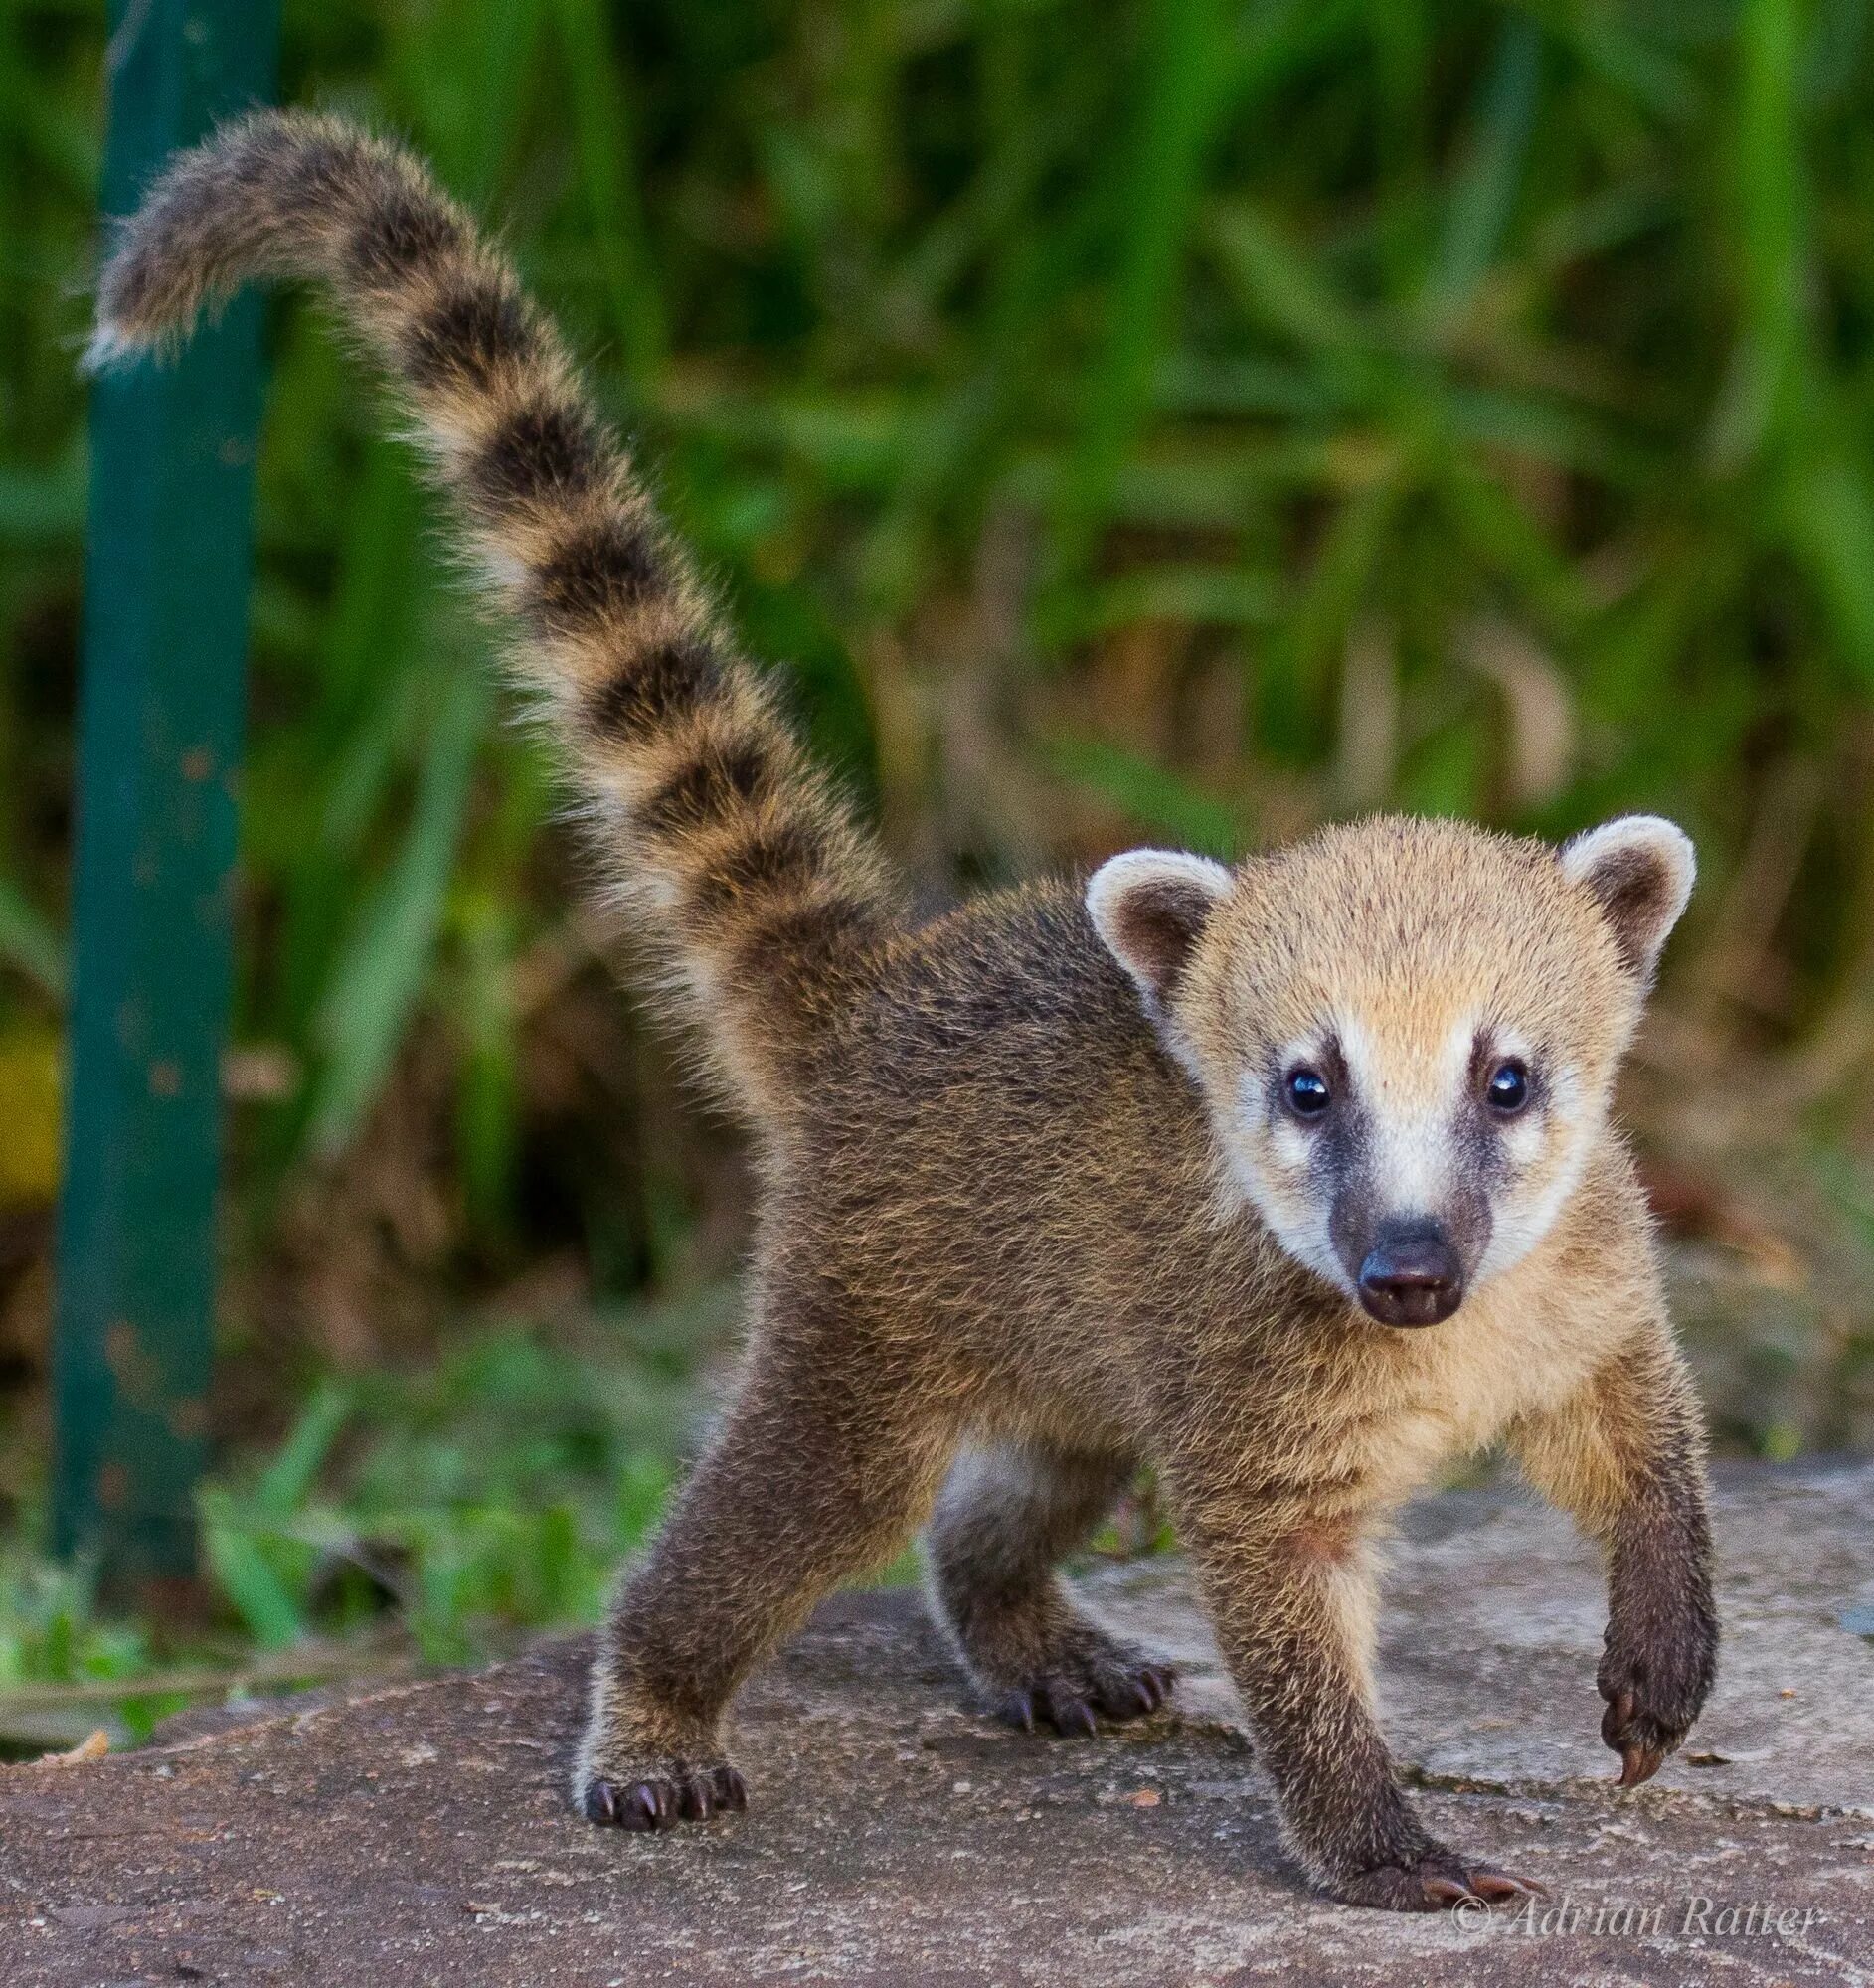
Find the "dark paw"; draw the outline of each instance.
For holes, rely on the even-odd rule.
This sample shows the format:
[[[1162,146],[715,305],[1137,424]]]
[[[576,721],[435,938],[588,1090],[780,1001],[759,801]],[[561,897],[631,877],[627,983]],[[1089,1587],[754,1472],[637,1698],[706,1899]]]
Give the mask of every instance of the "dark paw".
[[[747,1805],[747,1787],[739,1771],[726,1763],[692,1766],[673,1761],[665,1770],[636,1778],[615,1779],[596,1774],[586,1785],[581,1798],[582,1812],[592,1823],[633,1831],[654,1831],[670,1828],[683,1821],[706,1820],[718,1812],[742,1811]]]
[[[1032,1734],[1040,1721],[1063,1737],[1094,1737],[1098,1730],[1097,1712],[1117,1723],[1144,1717],[1166,1704],[1177,1676],[1174,1667],[1161,1661],[1138,1661],[1102,1666],[1086,1677],[1046,1674],[1008,1694],[996,1707],[996,1716],[1011,1726]]]
[[[1606,1708],[1602,1722],[1602,1736],[1606,1744],[1621,1756],[1622,1767],[1616,1784],[1622,1787],[1636,1786],[1651,1778],[1683,1739],[1691,1721],[1664,1721],[1643,1709],[1637,1689],[1630,1686],[1618,1689]]]
[[[1604,1743],[1621,1755],[1620,1787],[1636,1786],[1650,1778],[1683,1740],[1706,1701],[1715,1670],[1716,1630],[1710,1619],[1693,1618],[1673,1636],[1655,1635],[1646,1649],[1633,1651],[1612,1636],[1598,1674],[1598,1687],[1607,1704],[1602,1723]]]
[[[1376,1867],[1333,1884],[1332,1891],[1343,1903],[1387,1910],[1424,1912],[1485,1906],[1547,1894],[1542,1885],[1480,1863],[1469,1863],[1441,1850],[1408,1864]]]

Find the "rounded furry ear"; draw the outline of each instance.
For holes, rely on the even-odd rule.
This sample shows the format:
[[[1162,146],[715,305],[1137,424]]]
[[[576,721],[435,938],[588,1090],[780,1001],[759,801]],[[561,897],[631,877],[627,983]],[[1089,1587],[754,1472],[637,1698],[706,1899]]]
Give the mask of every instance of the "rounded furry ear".
[[[1599,903],[1626,968],[1645,985],[1651,983],[1664,942],[1686,907],[1695,879],[1696,861],[1692,840],[1675,824],[1655,815],[1620,816],[1570,840],[1558,853],[1565,876],[1586,887]]]
[[[1086,905],[1098,934],[1138,986],[1155,1018],[1160,1018],[1188,963],[1194,944],[1215,906],[1230,888],[1233,873],[1221,863],[1189,853],[1142,849],[1112,857],[1094,874],[1086,889]]]

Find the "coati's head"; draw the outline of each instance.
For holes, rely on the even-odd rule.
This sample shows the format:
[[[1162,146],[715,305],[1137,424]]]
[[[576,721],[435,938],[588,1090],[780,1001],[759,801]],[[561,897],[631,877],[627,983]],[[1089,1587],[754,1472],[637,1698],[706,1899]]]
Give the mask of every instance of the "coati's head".
[[[1234,871],[1200,857],[1141,849],[1110,860],[1090,880],[1087,905],[1101,937],[1133,979],[1164,1044],[1200,1083],[1233,1172],[1280,1244],[1388,1325],[1431,1325],[1451,1315],[1467,1290],[1523,1258],[1557,1219],[1605,1126],[1617,1067],[1632,1036],[1663,944],[1691,893],[1695,862],[1689,838],[1665,819],[1618,818],[1557,849],[1448,821],[1377,818],[1328,829],[1287,850],[1247,860]]]

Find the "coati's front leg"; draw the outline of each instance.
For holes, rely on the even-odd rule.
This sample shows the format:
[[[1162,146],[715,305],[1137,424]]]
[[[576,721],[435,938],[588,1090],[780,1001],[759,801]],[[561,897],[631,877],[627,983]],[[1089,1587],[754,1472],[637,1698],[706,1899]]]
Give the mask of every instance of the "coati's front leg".
[[[1291,1495],[1272,1497],[1226,1462],[1188,1460],[1168,1475],[1175,1522],[1189,1552],[1224,1659],[1244,1705],[1260,1757],[1274,1779],[1287,1836],[1313,1876],[1345,1903],[1407,1910],[1436,1910],[1474,1898],[1493,1900],[1541,1890],[1530,1882],[1462,1857],[1430,1834],[1403,1793],[1374,1714],[1370,1673],[1376,1591],[1359,1520]]]
[[[930,1508],[956,1438],[916,1387],[853,1351],[854,1325],[832,1325],[838,1347],[796,1319],[780,1319],[758,1342],[739,1397],[643,1563],[628,1577],[598,1641],[589,1723],[575,1770],[575,1802],[591,1821],[643,1831],[744,1806],[747,1789],[724,1749],[721,1721],[738,1685],[839,1581],[887,1560],[910,1540]]]
[[[1689,1377],[1663,1323],[1662,1311],[1647,1316],[1637,1334],[1561,1408],[1518,1424],[1510,1433],[1526,1476],[1603,1546],[1609,1569],[1609,1623],[1597,1682],[1606,1706],[1601,1728],[1607,1744],[1621,1755],[1621,1786],[1646,1781],[1683,1740],[1706,1701],[1715,1673],[1719,1631],[1713,1595],[1702,1426]]]
[[[1007,1722],[1032,1730],[1038,1718],[1063,1735],[1094,1735],[1097,1711],[1114,1720],[1134,1719],[1163,1705],[1176,1674],[1171,1665],[1121,1641],[1080,1609],[1055,1571],[1058,1561],[1085,1542],[1123,1488],[1132,1467],[1123,1457],[1033,1444],[971,1447],[954,1463],[925,1540],[931,1599],[973,1675]]]

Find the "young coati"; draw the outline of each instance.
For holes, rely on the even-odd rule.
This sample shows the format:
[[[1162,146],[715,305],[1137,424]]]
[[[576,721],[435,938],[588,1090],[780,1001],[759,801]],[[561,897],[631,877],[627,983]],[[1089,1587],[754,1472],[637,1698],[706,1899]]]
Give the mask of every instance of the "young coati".
[[[914,926],[871,843],[804,759],[767,680],[744,661],[512,269],[413,158],[339,120],[255,114],[171,163],[120,233],[101,276],[93,363],[105,366],[183,335],[199,309],[255,275],[313,277],[396,386],[416,443],[489,591],[519,631],[513,670],[560,742],[604,878],[662,961],[659,998],[695,1028],[717,1087],[752,1127],[764,1188],[746,1368],[733,1406],[603,1632],[573,1794],[593,1822],[651,1830],[745,1804],[722,1733],[731,1694],[822,1594],[927,1529],[931,1598],[975,1681],[1008,1720],[1080,1735],[1161,1706],[1173,1673],[1085,1614],[1055,1574],[1143,1461],[1156,1470],[1297,1853],[1340,1900],[1417,1910],[1526,1888],[1432,1838],[1401,1791],[1373,1711],[1374,1539],[1389,1511],[1452,1460],[1499,1439],[1607,1551],[1611,1617],[1598,1682],[1623,1784],[1645,1780],[1685,1736],[1712,1682],[1715,1639],[1698,1410],[1668,1327],[1645,1204],[1608,1108],[1612,1083],[1694,872],[1688,839],[1663,819],[1625,817],[1555,848],[1442,820],[1364,819],[1236,866],[1145,849],[1111,859],[1085,885],[1039,883]]]

